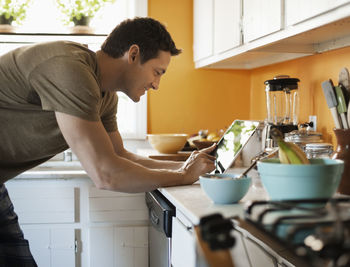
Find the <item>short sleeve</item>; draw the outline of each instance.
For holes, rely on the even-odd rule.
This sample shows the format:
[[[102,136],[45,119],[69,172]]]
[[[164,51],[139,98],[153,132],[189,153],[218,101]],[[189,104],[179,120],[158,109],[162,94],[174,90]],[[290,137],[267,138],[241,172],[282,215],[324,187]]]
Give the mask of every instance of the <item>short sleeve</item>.
[[[107,132],[112,132],[118,130],[117,126],[116,115],[117,111],[118,97],[116,92],[108,92],[105,97],[105,101],[103,107],[102,113],[101,120]]]
[[[92,67],[82,60],[71,56],[58,56],[49,59],[36,67],[29,75],[29,82],[39,96],[43,110],[62,112],[88,120],[95,121],[99,121],[100,89],[96,75]]]

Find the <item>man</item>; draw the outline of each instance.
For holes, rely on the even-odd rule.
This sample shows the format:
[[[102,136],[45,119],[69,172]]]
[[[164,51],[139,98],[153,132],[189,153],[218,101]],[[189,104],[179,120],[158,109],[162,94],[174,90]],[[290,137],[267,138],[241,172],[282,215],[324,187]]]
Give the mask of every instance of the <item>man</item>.
[[[123,22],[114,29],[103,44],[100,50],[95,53],[80,44],[62,41],[38,44],[19,48],[0,57],[0,119],[1,123],[0,168],[0,266],[36,266],[17,221],[17,217],[7,193],[4,183],[18,174],[39,164],[70,147],[77,156],[97,188],[127,192],[143,192],[167,186],[191,184],[197,180],[199,175],[212,171],[214,167],[213,157],[208,154],[214,147],[193,153],[185,163],[153,160],[141,157],[126,150],[118,131],[116,121],[117,99],[116,91],[122,91],[136,103],[148,89],[157,90],[162,76],[166,71],[172,56],[178,55],[181,51],[177,49],[170,35],[162,24],[152,18],[137,18]]]

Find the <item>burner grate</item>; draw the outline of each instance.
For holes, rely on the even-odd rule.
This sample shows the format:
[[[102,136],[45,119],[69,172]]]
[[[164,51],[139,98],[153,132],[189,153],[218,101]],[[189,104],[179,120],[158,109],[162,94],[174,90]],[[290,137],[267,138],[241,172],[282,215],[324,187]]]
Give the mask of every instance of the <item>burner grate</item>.
[[[245,210],[245,219],[274,239],[277,240],[299,257],[301,257],[310,262],[310,266],[350,266],[350,198],[341,197],[343,198],[321,199],[310,199],[275,201],[257,201],[250,204]]]

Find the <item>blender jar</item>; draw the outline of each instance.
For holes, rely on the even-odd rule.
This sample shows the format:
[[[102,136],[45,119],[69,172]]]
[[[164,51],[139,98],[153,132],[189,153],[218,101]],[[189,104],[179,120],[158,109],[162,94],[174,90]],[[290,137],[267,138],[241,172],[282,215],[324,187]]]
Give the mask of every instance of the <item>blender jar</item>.
[[[298,121],[299,97],[297,92],[299,79],[295,78],[291,78],[287,75],[275,76],[274,79],[265,81],[265,85],[267,112],[267,119],[268,123],[276,125],[286,125],[290,124],[297,125]]]

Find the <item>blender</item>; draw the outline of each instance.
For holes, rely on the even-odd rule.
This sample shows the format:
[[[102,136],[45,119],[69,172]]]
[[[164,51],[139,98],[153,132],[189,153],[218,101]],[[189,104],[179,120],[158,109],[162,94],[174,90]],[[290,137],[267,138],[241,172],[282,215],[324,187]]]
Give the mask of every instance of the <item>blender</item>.
[[[280,75],[264,82],[265,86],[266,100],[267,116],[263,133],[263,138],[262,142],[263,150],[268,151],[277,146],[274,142],[270,135],[271,128],[278,128],[284,135],[294,130],[298,130],[298,117],[299,105],[298,82],[301,81],[297,78],[291,78],[287,75]]]

